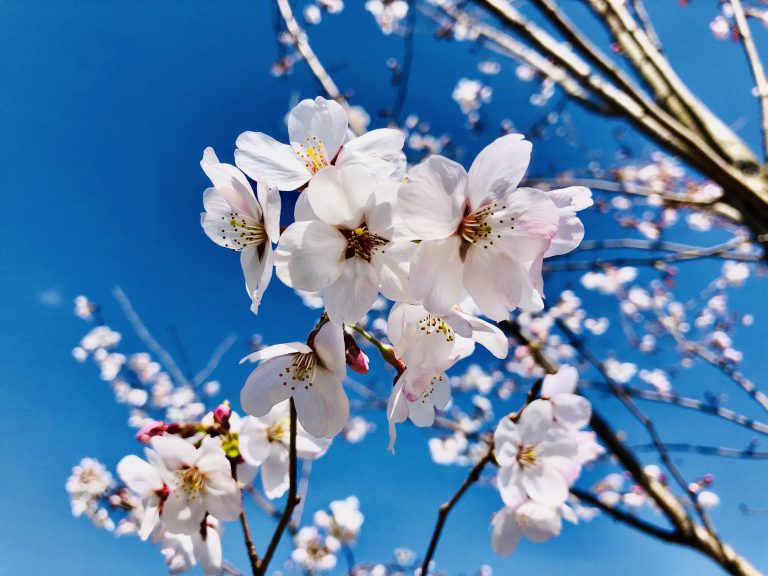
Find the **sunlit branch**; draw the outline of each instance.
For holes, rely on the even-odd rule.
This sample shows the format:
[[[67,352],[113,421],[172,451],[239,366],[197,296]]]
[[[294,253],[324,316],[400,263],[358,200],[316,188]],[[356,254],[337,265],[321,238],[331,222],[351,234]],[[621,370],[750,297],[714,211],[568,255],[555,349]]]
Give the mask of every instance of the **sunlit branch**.
[[[289,0],[275,0],[288,32],[297,51],[303,56],[315,78],[319,81],[326,94],[341,105],[349,112],[350,106],[333,80],[330,76],[310,45],[305,31],[300,27],[293,14]],[[357,135],[364,131],[361,127],[349,125]]]
[[[158,358],[170,373],[174,380],[180,385],[190,386],[189,382],[172,357],[165,349],[151,334],[139,316],[135,311],[128,297],[119,286],[115,286],[112,291],[114,296],[120,305],[123,312],[129,321],[137,335],[142,341]]]
[[[733,13],[740,40],[744,48],[752,73],[761,109],[764,159],[768,163],[768,81],[747,20],[741,0],[729,0]]]
[[[741,449],[726,447],[709,446],[686,443],[667,443],[666,447],[669,452],[680,452],[711,456],[717,456],[741,459],[755,459],[757,460],[768,459],[768,451],[757,451],[750,448]],[[656,450],[652,444],[639,444],[631,446],[632,450],[643,451]]]
[[[236,334],[229,334],[216,348],[204,368],[193,377],[192,382],[193,386],[198,386],[206,381],[216,369],[227,351],[233,346],[237,339]]]
[[[768,435],[768,424],[760,422],[727,408],[693,398],[680,396],[675,393],[665,393],[649,390],[644,390],[625,385],[621,385],[622,390],[630,396],[643,400],[677,406],[717,417],[758,433]],[[588,382],[589,388],[609,390],[608,386],[600,382]]]

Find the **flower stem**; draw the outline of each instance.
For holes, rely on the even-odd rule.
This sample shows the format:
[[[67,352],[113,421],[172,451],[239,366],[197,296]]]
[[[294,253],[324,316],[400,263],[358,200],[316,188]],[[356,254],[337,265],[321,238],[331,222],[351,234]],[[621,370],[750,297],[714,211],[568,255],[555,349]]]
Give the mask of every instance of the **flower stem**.
[[[397,371],[398,375],[403,373],[406,368],[405,364],[397,357],[392,346],[383,343],[372,334],[364,329],[356,325],[347,325],[350,327],[376,347],[380,354],[382,359],[394,367]]]

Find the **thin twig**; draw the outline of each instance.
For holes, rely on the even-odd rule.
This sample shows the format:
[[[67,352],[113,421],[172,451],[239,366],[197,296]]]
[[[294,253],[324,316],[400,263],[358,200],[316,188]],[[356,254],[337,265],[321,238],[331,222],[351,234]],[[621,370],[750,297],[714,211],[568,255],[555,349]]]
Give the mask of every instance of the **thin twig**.
[[[239,517],[243,533],[250,564],[251,565],[252,573],[255,576],[258,574],[259,566],[259,558],[254,544],[252,538],[248,522],[244,508]]]
[[[114,296],[118,302],[137,335],[148,348],[154,353],[169,372],[175,381],[180,385],[190,386],[189,382],[172,357],[165,349],[151,334],[139,316],[134,309],[129,299],[123,290],[119,286],[115,286],[112,291]]]
[[[207,380],[210,376],[217,368],[222,358],[226,353],[233,346],[237,339],[235,334],[231,333],[217,346],[204,368],[193,377],[192,382],[193,386],[198,386]]]
[[[683,452],[711,456],[718,456],[730,458],[745,459],[755,459],[757,460],[768,459],[768,451],[757,451],[750,448],[740,449],[725,447],[709,446],[686,443],[669,443],[665,445],[669,452]],[[655,450],[655,447],[651,444],[640,444],[630,447],[634,450],[641,451]]]
[[[433,531],[431,539],[421,567],[421,576],[428,576],[429,566],[433,557],[445,523],[450,512],[459,500],[472,484],[478,481],[481,473],[487,464],[494,461],[493,448],[491,445],[486,453],[484,457],[475,464],[462,484],[454,495],[449,500],[440,506],[437,521]]]

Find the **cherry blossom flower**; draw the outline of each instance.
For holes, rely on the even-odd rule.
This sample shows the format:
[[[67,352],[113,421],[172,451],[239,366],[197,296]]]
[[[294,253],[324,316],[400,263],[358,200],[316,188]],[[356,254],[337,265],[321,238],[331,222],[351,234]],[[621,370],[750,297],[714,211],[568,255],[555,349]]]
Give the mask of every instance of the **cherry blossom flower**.
[[[556,423],[570,430],[577,430],[587,425],[591,416],[591,404],[587,399],[574,393],[578,382],[578,371],[573,367],[563,364],[556,374],[548,375],[544,378],[541,390],[541,396],[551,402],[553,416]]]
[[[315,526],[300,528],[294,539],[295,548],[291,554],[293,561],[299,564],[307,571],[331,571],[336,565],[337,560],[335,554],[340,548],[340,542],[332,536],[322,536]]]
[[[574,476],[573,470],[578,468],[576,443],[565,430],[554,426],[552,404],[545,400],[535,400],[524,409],[517,423],[505,417],[498,425],[494,435],[495,456],[500,466],[498,481],[501,497],[507,505],[513,505],[527,496],[539,503],[556,506],[565,501],[568,495],[569,483],[567,479]]]
[[[160,550],[170,574],[179,574],[185,572],[198,565],[205,576],[214,576],[222,573],[223,557],[219,525],[216,519],[209,515],[205,519],[202,529],[190,534],[176,534],[166,531],[160,536]]]
[[[528,500],[523,501],[513,506],[507,506],[495,514],[492,523],[492,546],[495,553],[501,556],[508,556],[512,554],[523,537],[537,543],[543,542],[560,534],[562,526],[562,514],[558,507],[551,506]]]
[[[238,436],[240,452],[244,460],[251,465],[260,467],[262,483],[267,497],[272,499],[281,497],[289,487],[289,453],[290,429],[289,402],[285,401],[275,405],[265,416],[259,418],[247,416],[239,429]],[[330,440],[313,438],[300,425],[297,430],[297,454],[300,458],[314,459],[323,455],[331,444]]]
[[[163,523],[173,533],[192,534],[199,530],[207,511],[220,520],[228,521],[237,518],[241,511],[242,504],[240,490],[232,476],[230,464],[223,451],[219,440],[209,437],[203,439],[200,448],[196,448],[190,443],[176,436],[166,435],[152,438],[151,444],[162,463],[160,473],[169,490],[168,496],[164,503],[161,515]]]
[[[399,188],[398,207],[405,223],[421,240],[411,264],[410,282],[412,295],[422,300],[425,309],[438,314],[446,313],[458,301],[465,289],[485,316],[497,321],[506,319],[510,311],[519,306],[526,292],[532,292],[539,283],[531,280],[530,263],[542,258],[557,231],[560,218],[559,210],[547,193],[530,188],[517,188],[528,166],[532,146],[517,133],[497,139],[481,152],[467,173],[462,166],[441,156],[432,156],[411,170],[407,182]]]
[[[234,166],[220,162],[211,147],[205,149],[201,165],[214,186],[205,191],[203,199],[205,210],[201,217],[201,224],[207,236],[221,246],[240,252],[240,259],[246,282],[246,289],[252,300],[251,311],[257,313],[262,296],[271,279],[273,254],[272,243],[279,239],[280,199],[277,189],[271,188],[260,176],[256,176],[258,200],[254,194],[248,179]]]
[[[358,166],[343,168],[330,167],[313,178],[304,194],[317,219],[295,222],[283,232],[275,254],[276,275],[288,286],[309,292],[322,290],[325,307],[332,322],[339,324],[356,322],[365,315],[374,303],[380,290],[385,297],[395,300],[408,299],[407,284],[408,267],[416,245],[401,236],[397,228],[393,207],[396,185],[388,183],[379,186],[367,170]]]
[[[416,368],[425,368],[444,369],[448,366],[457,338],[469,339],[484,346],[496,357],[502,359],[506,357],[508,350],[508,339],[499,328],[465,311],[458,306],[453,306],[446,315],[432,315],[422,306],[402,302],[395,305],[390,313],[387,325],[387,334],[394,347],[396,353],[406,365]]]
[[[389,397],[387,408],[390,438],[388,449],[393,452],[396,438],[395,425],[409,419],[418,427],[430,427],[434,422],[436,408],[441,410],[445,409],[451,397],[451,389],[449,380],[443,372],[432,369],[408,368],[399,377]]]
[[[397,28],[400,21],[406,17],[410,6],[406,0],[367,0],[365,4],[365,9],[371,13],[375,18],[377,23],[385,35],[392,34]]]
[[[254,180],[262,177],[282,190],[293,190],[303,187],[318,172],[329,165],[345,166],[356,165],[365,166],[378,178],[383,180],[392,176],[400,166],[404,135],[398,130],[385,128],[371,131],[364,135],[345,142],[348,131],[348,117],[343,107],[335,101],[318,97],[314,100],[305,99],[291,110],[288,119],[288,129],[290,145],[282,144],[265,134],[258,132],[245,132],[238,137],[235,161],[238,167]]]
[[[343,500],[332,501],[329,505],[331,513],[329,514],[323,510],[316,512],[313,518],[314,524],[319,527],[327,530],[329,534],[338,540],[349,544],[354,543],[358,536],[364,521],[364,515],[360,512],[359,507],[360,502],[356,496],[350,496]]]
[[[241,361],[264,361],[251,374],[241,392],[241,404],[247,413],[256,417],[263,417],[277,404],[293,396],[295,402],[298,418],[304,428],[313,436],[320,438],[331,438],[342,430],[349,416],[349,402],[341,384],[346,374],[346,366],[343,330],[327,321],[314,333],[308,344],[295,342],[270,346],[248,356]]]
[[[150,449],[145,449],[146,461],[134,455],[125,456],[117,465],[117,471],[120,477],[127,486],[140,497],[142,509],[141,521],[138,530],[138,535],[142,540],[146,540],[152,532],[159,520],[161,506],[168,493],[168,489],[163,479],[161,472],[163,464],[156,452]]]

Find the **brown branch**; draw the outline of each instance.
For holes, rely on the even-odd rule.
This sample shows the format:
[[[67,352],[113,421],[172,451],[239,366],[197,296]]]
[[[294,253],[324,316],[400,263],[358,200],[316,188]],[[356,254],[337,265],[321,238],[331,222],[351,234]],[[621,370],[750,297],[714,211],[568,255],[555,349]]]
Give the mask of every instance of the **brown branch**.
[[[620,509],[606,505],[600,499],[590,492],[576,488],[571,488],[571,493],[581,501],[585,502],[601,510],[615,520],[626,524],[657,539],[667,542],[679,544],[685,543],[682,536],[678,531],[665,530],[655,525],[645,521],[637,516]]]
[[[422,576],[427,576],[429,572],[429,566],[433,557],[445,523],[450,512],[470,486],[479,480],[482,471],[487,464],[494,461],[493,448],[491,445],[486,453],[484,457],[475,464],[462,484],[453,496],[446,502],[439,507],[438,518],[432,534],[428,548],[422,563],[421,572]]]
[[[254,544],[252,538],[248,522],[244,508],[240,515],[240,522],[242,527],[245,543],[247,550],[253,576],[258,575],[259,567],[259,558]]]
[[[297,494],[297,451],[296,445],[297,429],[297,414],[294,399],[290,398],[290,432],[289,455],[289,490],[286,504],[271,540],[262,560],[259,564],[258,569],[257,576],[264,576],[275,552],[282,536],[289,524],[293,511],[299,502],[299,498]]]

